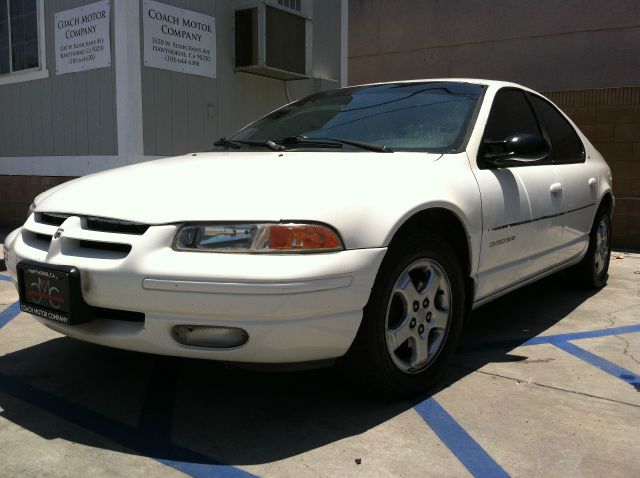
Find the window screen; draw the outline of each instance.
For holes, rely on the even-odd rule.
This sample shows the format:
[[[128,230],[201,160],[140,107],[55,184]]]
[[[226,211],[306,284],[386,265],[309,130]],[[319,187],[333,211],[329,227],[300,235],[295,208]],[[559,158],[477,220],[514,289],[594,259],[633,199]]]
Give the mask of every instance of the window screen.
[[[38,46],[38,24],[36,0],[0,0],[0,74],[6,74],[39,67]]]
[[[530,96],[535,107],[545,125],[552,144],[552,148],[553,160],[557,162],[579,162],[583,161],[583,151],[582,144],[577,134],[569,123],[550,103],[534,95]]]
[[[267,7],[266,12],[266,64],[271,67],[287,71],[301,74],[305,74],[305,56],[306,22],[304,18],[273,7]]]
[[[496,141],[501,141],[512,135],[520,133],[526,133],[540,135],[541,132],[534,114],[522,91],[516,90],[501,90],[495,97],[485,131],[485,139]]]
[[[278,0],[278,4],[282,6],[287,7],[301,12],[301,8],[302,0]]]

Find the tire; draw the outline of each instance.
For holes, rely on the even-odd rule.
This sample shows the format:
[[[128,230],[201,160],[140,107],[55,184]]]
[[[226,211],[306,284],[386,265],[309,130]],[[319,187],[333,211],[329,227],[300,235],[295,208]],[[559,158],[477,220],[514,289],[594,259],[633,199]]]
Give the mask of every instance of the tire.
[[[364,385],[386,395],[408,395],[424,391],[436,383],[441,376],[448,360],[456,348],[462,329],[466,310],[463,278],[459,262],[453,249],[440,237],[429,234],[418,234],[390,247],[380,268],[356,338],[345,359],[349,375]]]
[[[611,253],[611,218],[609,212],[601,207],[597,213],[590,232],[590,238],[587,251],[581,262],[576,265],[573,271],[579,285],[585,288],[598,290],[605,286],[608,278],[608,271]]]

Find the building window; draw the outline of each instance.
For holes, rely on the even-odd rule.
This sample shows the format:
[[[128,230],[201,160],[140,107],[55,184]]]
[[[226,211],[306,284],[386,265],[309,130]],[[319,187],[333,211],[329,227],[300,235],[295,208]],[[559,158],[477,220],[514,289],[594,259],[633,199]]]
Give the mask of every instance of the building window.
[[[41,68],[40,56],[38,20],[38,0],[0,0],[0,75],[7,75],[28,70]]]
[[[287,7],[294,10],[301,11],[302,7],[301,5],[302,1],[303,0],[278,0],[278,4],[282,6]]]

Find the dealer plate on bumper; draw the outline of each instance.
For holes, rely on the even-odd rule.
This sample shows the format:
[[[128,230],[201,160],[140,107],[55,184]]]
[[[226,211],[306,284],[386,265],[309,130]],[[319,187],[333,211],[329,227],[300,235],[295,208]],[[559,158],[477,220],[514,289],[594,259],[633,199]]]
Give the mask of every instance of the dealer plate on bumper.
[[[77,268],[69,266],[55,266],[29,261],[22,261],[17,264],[18,286],[20,301],[20,310],[47,319],[69,325],[73,325],[89,321],[91,317],[88,305],[84,302],[81,291],[80,272]]]

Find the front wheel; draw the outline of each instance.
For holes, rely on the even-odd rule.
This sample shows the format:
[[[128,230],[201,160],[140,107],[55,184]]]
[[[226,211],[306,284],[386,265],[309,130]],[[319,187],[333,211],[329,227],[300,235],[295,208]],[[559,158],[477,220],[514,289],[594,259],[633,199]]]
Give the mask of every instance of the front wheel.
[[[363,322],[353,345],[347,357],[347,362],[354,375],[367,385],[388,394],[407,394],[422,391],[434,384],[441,375],[448,359],[455,350],[462,328],[465,309],[465,298],[461,267],[454,251],[446,242],[436,236],[420,234],[390,248],[380,268],[369,302],[364,310]]]

